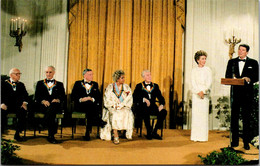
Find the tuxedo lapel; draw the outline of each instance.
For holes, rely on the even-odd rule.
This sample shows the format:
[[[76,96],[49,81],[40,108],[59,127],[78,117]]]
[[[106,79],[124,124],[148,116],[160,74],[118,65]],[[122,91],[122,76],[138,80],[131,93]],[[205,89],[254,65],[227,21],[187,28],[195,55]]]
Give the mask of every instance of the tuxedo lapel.
[[[250,62],[249,58],[247,56],[244,67],[241,74],[241,77],[245,74]]]

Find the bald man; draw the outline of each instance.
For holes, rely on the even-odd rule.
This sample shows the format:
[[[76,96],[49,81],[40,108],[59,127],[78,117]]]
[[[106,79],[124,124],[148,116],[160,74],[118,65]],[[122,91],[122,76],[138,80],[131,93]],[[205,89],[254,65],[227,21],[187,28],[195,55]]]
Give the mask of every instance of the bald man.
[[[6,115],[9,113],[16,113],[17,118],[18,120],[14,137],[15,140],[20,141],[24,141],[24,138],[20,137],[20,131],[23,131],[25,127],[26,121],[27,108],[28,100],[28,93],[23,83],[19,81],[20,79],[21,74],[20,70],[16,68],[12,68],[9,72],[10,79],[4,80],[2,80],[1,89],[1,113],[2,131],[7,128],[6,127],[7,123],[7,119]]]
[[[57,132],[58,125],[56,121],[55,122],[56,114],[60,112],[61,112],[64,100],[65,100],[65,90],[62,82],[60,82],[54,79],[55,71],[55,67],[51,66],[49,66],[45,68],[45,72],[46,78],[37,82],[35,94],[35,99],[36,103],[39,107],[40,111],[41,112],[45,114],[44,123],[47,126],[48,130],[48,135],[47,140],[51,143],[55,144],[57,141],[54,136]]]

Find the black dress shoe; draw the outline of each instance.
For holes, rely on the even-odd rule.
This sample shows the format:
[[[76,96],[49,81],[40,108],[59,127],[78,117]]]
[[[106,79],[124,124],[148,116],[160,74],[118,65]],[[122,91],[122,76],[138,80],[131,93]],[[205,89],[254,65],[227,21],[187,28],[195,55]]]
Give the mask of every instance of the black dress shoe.
[[[231,142],[231,147],[238,147],[239,144],[237,143]]]
[[[247,142],[246,144],[245,142],[244,147],[245,150],[249,150],[250,148],[249,144]]]
[[[54,138],[56,137],[49,137],[47,138],[48,142],[49,142],[53,144],[57,144],[59,142]]]
[[[144,136],[149,140],[152,140],[152,135],[150,134],[148,134]]]
[[[162,136],[161,138],[157,133],[153,133],[152,136],[152,138],[160,140],[162,140]]]
[[[89,133],[86,133],[85,137],[84,135],[83,138],[84,140],[89,141],[90,141],[90,137]]]
[[[21,138],[19,134],[15,134],[14,139],[19,142],[25,141],[22,137]]]

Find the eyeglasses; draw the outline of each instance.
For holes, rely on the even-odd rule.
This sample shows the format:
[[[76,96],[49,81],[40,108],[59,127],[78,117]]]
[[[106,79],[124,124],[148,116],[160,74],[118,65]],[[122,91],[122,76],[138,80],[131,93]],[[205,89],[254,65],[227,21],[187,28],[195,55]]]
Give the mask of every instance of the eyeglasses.
[[[22,75],[22,73],[11,73],[17,76]]]

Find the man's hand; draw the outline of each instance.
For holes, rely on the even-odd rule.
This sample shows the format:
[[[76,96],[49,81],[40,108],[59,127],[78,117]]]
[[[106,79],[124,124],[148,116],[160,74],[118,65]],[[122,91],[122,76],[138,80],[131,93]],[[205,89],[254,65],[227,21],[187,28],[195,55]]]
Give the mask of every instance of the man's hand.
[[[27,102],[23,102],[22,106],[20,107],[23,108],[25,109],[23,110],[27,110]]]
[[[160,105],[159,108],[159,113],[164,107],[164,105]]]
[[[60,100],[58,99],[53,99],[51,103],[60,103]]]
[[[148,99],[144,98],[143,99],[143,100],[147,105],[148,108],[150,105],[150,101]]]
[[[49,101],[44,100],[43,99],[41,103],[46,107],[50,106],[50,105]]]
[[[6,110],[7,110],[7,106],[5,104],[1,104],[1,109]]]
[[[203,91],[201,91],[197,94],[199,95],[201,99],[204,99],[204,95]]]
[[[250,81],[251,81],[249,77],[244,77],[241,79],[246,79],[244,80],[248,83],[250,83]]]
[[[89,96],[88,97],[84,97],[80,99],[81,102],[85,102],[89,100],[92,101],[94,100]]]

